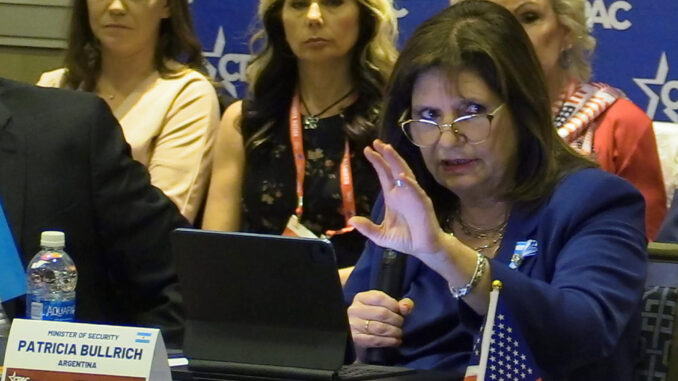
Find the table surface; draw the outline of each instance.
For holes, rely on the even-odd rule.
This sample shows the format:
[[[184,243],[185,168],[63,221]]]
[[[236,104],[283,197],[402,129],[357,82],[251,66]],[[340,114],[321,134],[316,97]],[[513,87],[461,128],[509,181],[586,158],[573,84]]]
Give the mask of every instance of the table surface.
[[[403,375],[378,378],[372,378],[372,380],[381,381],[459,381],[463,380],[463,376],[446,372],[427,370],[418,370],[414,373]],[[271,378],[247,376],[223,376],[219,375],[215,377],[205,376],[194,376],[190,370],[184,366],[172,368],[173,381],[257,381],[272,380]]]

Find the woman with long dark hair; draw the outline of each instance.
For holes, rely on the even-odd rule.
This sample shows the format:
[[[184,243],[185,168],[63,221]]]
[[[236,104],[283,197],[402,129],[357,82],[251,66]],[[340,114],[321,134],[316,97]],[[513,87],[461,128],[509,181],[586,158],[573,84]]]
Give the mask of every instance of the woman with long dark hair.
[[[252,37],[256,55],[248,67],[249,95],[245,101],[234,104],[225,112],[216,145],[215,157],[203,228],[219,230],[243,230],[252,232],[278,234],[288,231],[310,231],[315,235],[331,235],[340,268],[355,263],[365,241],[360,235],[347,229],[347,219],[356,214],[367,216],[379,188],[373,171],[362,155],[362,148],[376,136],[375,124],[384,87],[396,57],[394,43],[397,29],[393,6],[389,0],[262,0],[258,6],[262,29]]]

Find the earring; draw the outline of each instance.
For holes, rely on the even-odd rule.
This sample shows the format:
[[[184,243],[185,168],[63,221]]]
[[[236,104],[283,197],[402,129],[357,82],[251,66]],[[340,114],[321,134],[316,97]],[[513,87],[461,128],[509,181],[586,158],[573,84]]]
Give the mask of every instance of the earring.
[[[568,69],[572,66],[573,62],[572,51],[572,47],[562,50],[558,58],[558,63],[560,67],[564,69]]]

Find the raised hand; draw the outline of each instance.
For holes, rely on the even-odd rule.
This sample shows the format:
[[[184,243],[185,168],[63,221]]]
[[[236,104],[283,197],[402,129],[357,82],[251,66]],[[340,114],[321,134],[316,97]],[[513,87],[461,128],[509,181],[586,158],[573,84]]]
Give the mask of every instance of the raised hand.
[[[412,171],[404,160],[392,147],[379,140],[374,140],[374,149],[366,147],[364,151],[365,156],[376,170],[384,196],[385,206],[385,215],[381,225],[376,225],[366,217],[354,217],[348,222],[377,245],[420,257],[439,251],[441,247],[441,238],[444,234],[436,218],[431,200],[418,184]]]
[[[356,229],[377,245],[415,256],[427,266],[438,273],[451,284],[458,287],[466,284],[473,275],[477,264],[477,252],[464,244],[455,237],[443,231],[436,217],[431,200],[416,181],[414,174],[402,157],[391,146],[375,139],[374,149],[366,147],[364,151],[366,157],[377,173],[383,193],[385,208],[384,220],[378,225],[364,217],[353,217],[349,221]],[[475,288],[483,291],[467,296],[465,300],[476,312],[481,313],[487,310],[490,284],[489,277],[485,276]],[[391,340],[371,338],[363,343],[371,346],[380,345],[399,345]],[[379,305],[383,306],[393,314],[397,314],[396,301],[392,297],[388,303],[382,299]],[[375,298],[371,293],[376,291],[369,291],[358,301],[363,302],[365,297]],[[355,298],[352,307],[357,304]],[[367,319],[363,318],[364,325]]]

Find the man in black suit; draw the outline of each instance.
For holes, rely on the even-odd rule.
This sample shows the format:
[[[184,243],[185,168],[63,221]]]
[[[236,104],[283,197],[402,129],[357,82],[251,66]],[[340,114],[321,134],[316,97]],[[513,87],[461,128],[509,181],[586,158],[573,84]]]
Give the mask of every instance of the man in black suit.
[[[41,88],[0,79],[0,197],[24,265],[38,252],[41,231],[57,229],[66,233],[66,250],[74,260],[78,271],[76,295],[76,321],[159,327],[170,346],[180,343],[183,326],[183,312],[173,260],[169,248],[169,233],[175,228],[189,225],[172,202],[158,189],[152,186],[146,168],[132,159],[121,129],[105,103],[96,96],[82,92]],[[25,300],[20,298],[2,305],[10,316],[25,316]]]

